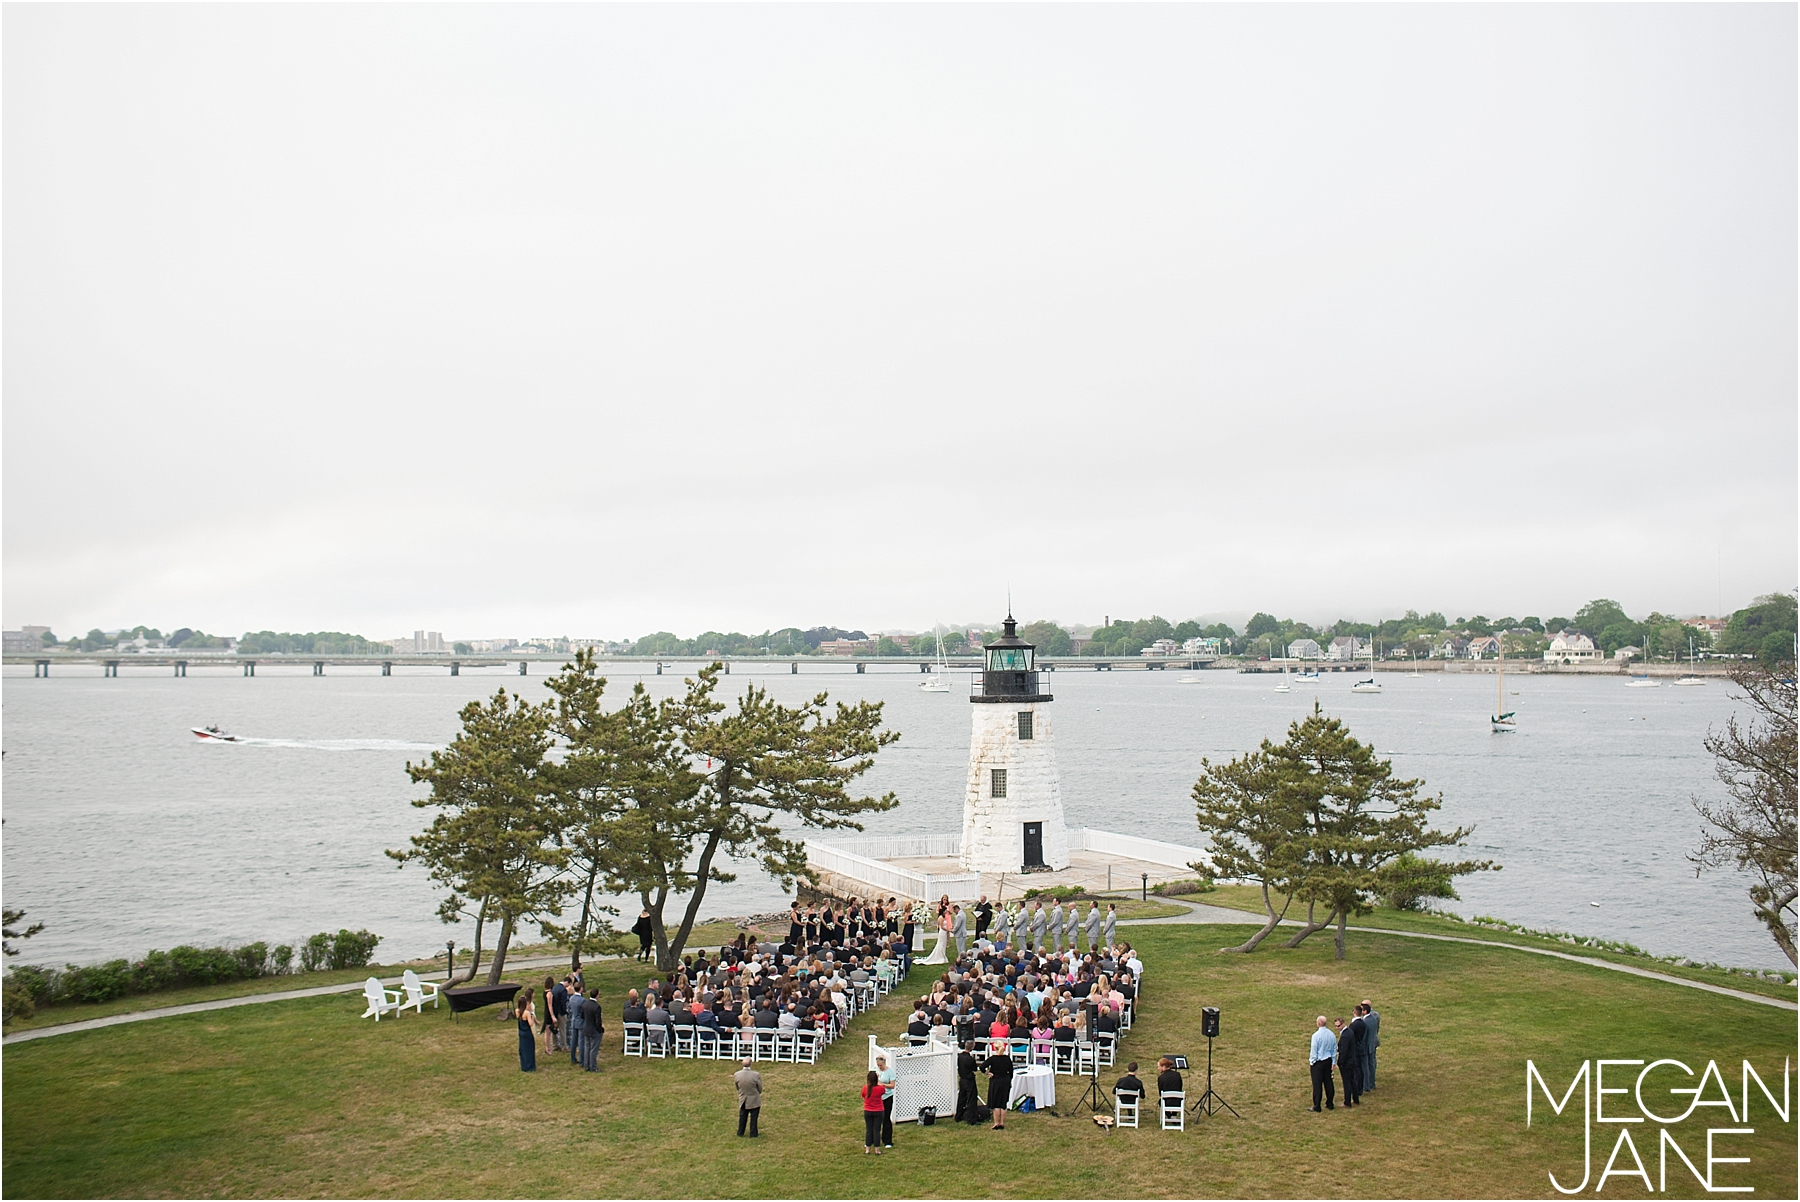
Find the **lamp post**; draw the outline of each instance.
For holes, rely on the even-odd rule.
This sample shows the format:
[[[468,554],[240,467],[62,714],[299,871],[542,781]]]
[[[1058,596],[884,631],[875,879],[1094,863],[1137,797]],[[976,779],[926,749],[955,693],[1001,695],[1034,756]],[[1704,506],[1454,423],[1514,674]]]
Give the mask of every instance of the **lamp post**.
[[[446,942],[446,955],[447,959],[446,976],[446,984],[447,986],[453,977],[454,963],[454,941],[450,940]]]
[[[1147,901],[1147,872],[1142,874],[1141,891],[1141,900]]]

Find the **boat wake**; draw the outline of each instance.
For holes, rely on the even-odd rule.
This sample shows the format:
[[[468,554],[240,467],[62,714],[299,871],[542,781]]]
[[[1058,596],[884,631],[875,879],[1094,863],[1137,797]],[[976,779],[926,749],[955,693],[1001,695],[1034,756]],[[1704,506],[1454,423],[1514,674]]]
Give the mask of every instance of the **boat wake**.
[[[310,740],[237,736],[229,741],[214,739],[201,740],[196,745],[223,747],[262,747],[330,751],[442,751],[445,745],[409,740],[369,738]]]

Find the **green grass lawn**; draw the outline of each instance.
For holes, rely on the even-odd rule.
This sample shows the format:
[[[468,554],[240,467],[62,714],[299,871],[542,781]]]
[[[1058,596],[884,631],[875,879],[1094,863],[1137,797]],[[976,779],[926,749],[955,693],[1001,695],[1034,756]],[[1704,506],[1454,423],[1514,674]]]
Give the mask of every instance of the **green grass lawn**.
[[[952,1125],[901,1128],[893,1155],[863,1157],[857,1091],[869,1032],[890,1038],[900,1025],[906,994],[863,1016],[817,1066],[765,1065],[764,1139],[737,1141],[730,1066],[708,1062],[620,1060],[616,1018],[619,992],[646,974],[629,961],[592,966],[613,1017],[599,1075],[541,1055],[537,1074],[518,1072],[515,1025],[483,1010],[452,1021],[447,1010],[378,1023],[360,1019],[357,999],[330,997],[186,1016],[15,1045],[4,1050],[4,1196],[340,1195],[703,1197],[1553,1196],[1545,1171],[1580,1179],[1581,1123],[1569,1115],[1524,1127],[1524,1060],[1565,1084],[1583,1059],[1680,1057],[1697,1067],[1715,1058],[1736,1093],[1739,1060],[1748,1056],[1772,1084],[1796,1046],[1795,1013],[1559,961],[1480,947],[1371,935],[1353,937],[1349,961],[1334,962],[1329,939],[1244,957],[1216,954],[1233,928],[1175,925],[1130,931],[1151,970],[1143,1010],[1123,1054],[1147,1062],[1168,1051],[1204,1060],[1200,1007],[1221,1007],[1215,1086],[1244,1116],[1192,1119],[1185,1135],[1148,1128],[1103,1135],[1085,1117],[1013,1116],[1004,1134]],[[1345,1015],[1365,995],[1384,1013],[1378,1089],[1361,1110],[1313,1115],[1307,1108],[1305,1049],[1315,1014]],[[1754,1135],[1721,1142],[1717,1153],[1754,1159],[1721,1169],[1721,1183],[1755,1185],[1757,1196],[1796,1196],[1795,1130],[1759,1105]],[[1673,1129],[1690,1156],[1704,1155],[1704,1123],[1694,1119]],[[1697,1197],[1704,1191],[1677,1163],[1670,1193]],[[1619,1128],[1596,1127],[1595,1178]],[[1641,1182],[1613,1178],[1605,1195],[1638,1196]],[[1073,1078],[1058,1079],[1065,1104],[1074,1098]],[[1654,1142],[1638,1147],[1655,1177]]]
[[[1635,956],[1603,948],[1588,947],[1524,933],[1477,926],[1437,914],[1379,908],[1352,921],[1351,926],[1418,932],[1552,950],[1641,968],[1794,1002],[1799,992],[1792,983],[1783,984],[1722,969],[1697,965],[1683,966],[1651,957]],[[1245,911],[1261,919],[1266,916],[1259,888],[1243,885],[1223,885],[1205,894],[1184,895],[1183,900]],[[1305,907],[1297,902],[1288,912],[1289,919],[1305,919]],[[1324,930],[1311,938],[1330,938],[1330,932]],[[1270,935],[1270,940],[1278,944],[1286,935]],[[1279,912],[1282,903],[1277,897],[1276,907]]]

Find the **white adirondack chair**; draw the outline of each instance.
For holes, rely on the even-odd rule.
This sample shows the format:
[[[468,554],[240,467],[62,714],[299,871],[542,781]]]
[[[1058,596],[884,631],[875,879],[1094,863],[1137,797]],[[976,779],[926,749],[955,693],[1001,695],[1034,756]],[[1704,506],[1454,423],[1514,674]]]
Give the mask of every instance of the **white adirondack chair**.
[[[403,986],[405,1000],[398,1009],[413,1008],[421,1014],[423,1005],[428,999],[436,1009],[439,1003],[439,985],[423,982],[413,969],[407,969],[403,974]]]
[[[361,1017],[374,1017],[378,1023],[382,1013],[392,1013],[398,1016],[402,1003],[401,993],[397,990],[385,989],[378,978],[371,976],[365,981],[364,992],[368,1007]]]

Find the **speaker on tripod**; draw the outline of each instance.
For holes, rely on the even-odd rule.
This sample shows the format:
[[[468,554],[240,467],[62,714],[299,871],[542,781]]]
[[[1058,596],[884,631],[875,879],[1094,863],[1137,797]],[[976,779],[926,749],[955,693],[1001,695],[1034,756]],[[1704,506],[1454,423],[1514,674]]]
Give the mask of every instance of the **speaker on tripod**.
[[[1098,1084],[1098,1056],[1097,1025],[1098,1005],[1092,1001],[1083,1001],[1082,1006],[1085,1013],[1088,1037],[1093,1046],[1087,1085],[1082,1096],[1070,1111],[1071,1115],[1077,1114],[1085,1106],[1093,1115],[1112,1114],[1112,1105]]]
[[[1236,1117],[1242,1117],[1212,1088],[1212,1058],[1213,1040],[1220,1035],[1220,1010],[1216,1007],[1204,1007],[1202,1011],[1202,1032],[1208,1042],[1207,1073],[1207,1086],[1205,1091],[1192,1107],[1194,1113],[1211,1115],[1221,1108],[1230,1112]]]

